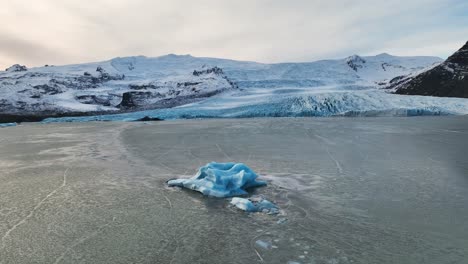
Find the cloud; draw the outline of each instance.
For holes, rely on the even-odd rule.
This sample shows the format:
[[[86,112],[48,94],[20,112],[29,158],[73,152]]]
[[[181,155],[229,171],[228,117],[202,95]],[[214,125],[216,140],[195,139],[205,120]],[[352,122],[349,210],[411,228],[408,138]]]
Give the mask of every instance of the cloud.
[[[0,58],[2,57],[7,61],[16,61],[16,63],[20,63],[37,64],[45,63],[59,59],[67,56],[67,55],[51,48],[47,46],[47,43],[41,43],[30,41],[23,39],[17,37],[0,31]]]
[[[7,60],[20,60],[33,65],[44,64],[53,59],[55,63],[72,63],[101,60],[119,56],[139,55],[156,56],[173,53],[269,62],[292,61],[306,61],[328,58],[337,58],[355,54],[369,54],[387,52],[405,55],[428,55],[447,56],[464,43],[468,32],[468,4],[463,0],[395,0],[391,1],[375,0],[293,0],[289,1],[279,0],[201,0],[197,1],[175,0],[168,1],[156,0],[96,0],[91,3],[78,0],[37,0],[32,2],[0,0],[2,7],[0,15],[6,23],[0,24],[0,62]],[[22,43],[16,48],[12,43]]]

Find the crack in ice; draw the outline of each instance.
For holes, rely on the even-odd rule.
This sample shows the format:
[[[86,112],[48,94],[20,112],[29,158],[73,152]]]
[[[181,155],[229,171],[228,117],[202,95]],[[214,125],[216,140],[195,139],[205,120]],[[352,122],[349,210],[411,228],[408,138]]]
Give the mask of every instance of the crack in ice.
[[[221,148],[219,144],[215,144],[219,151],[227,158],[229,159],[227,160],[232,160],[232,158]]]
[[[332,154],[329,149],[328,145],[336,145],[336,143],[332,141],[331,142],[328,138],[318,135],[319,134],[314,134],[315,137],[319,139],[323,142],[326,149],[326,151],[330,159],[334,162],[339,174],[343,174],[343,169],[340,163]],[[311,135],[306,132],[306,134],[310,136]]]
[[[342,169],[341,165],[338,160],[336,160],[329,150],[328,146],[326,149],[326,150],[328,154],[328,155],[334,162],[337,169],[340,175],[341,174],[343,173],[343,169]]]
[[[67,172],[68,172],[70,168],[67,168],[64,173],[63,176],[63,180],[61,185],[52,191],[37,204],[33,208],[27,216],[22,219],[14,225],[9,229],[6,232],[2,237],[1,240],[2,244],[1,248],[3,249],[5,246],[5,241],[10,235],[10,234],[20,226],[27,222],[34,214],[48,199],[54,195],[61,189],[66,186]]]

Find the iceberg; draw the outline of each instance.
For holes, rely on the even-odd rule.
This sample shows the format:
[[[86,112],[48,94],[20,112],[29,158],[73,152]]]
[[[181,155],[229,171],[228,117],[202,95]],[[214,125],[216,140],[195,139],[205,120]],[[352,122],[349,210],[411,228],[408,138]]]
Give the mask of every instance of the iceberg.
[[[240,163],[221,163],[211,162],[199,169],[197,174],[193,177],[188,179],[176,179],[167,181],[168,186],[172,187],[177,186],[186,188],[200,192],[204,195],[222,198],[227,197],[239,196],[247,194],[247,189],[256,187],[265,186],[266,182],[256,180],[258,176],[254,171],[244,164]]]
[[[242,198],[236,197],[231,200],[231,204],[242,210],[249,212],[262,212],[270,214],[275,214],[279,213],[279,209],[276,205],[260,196],[252,196],[254,197],[246,198]]]

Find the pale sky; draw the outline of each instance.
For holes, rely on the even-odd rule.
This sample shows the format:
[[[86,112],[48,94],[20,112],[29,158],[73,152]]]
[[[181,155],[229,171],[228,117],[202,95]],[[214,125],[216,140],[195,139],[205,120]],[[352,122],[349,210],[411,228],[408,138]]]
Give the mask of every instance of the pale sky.
[[[110,58],[136,55],[157,56],[171,53],[267,62],[311,61],[319,59],[339,58],[354,54],[373,55],[384,52],[396,55],[430,55],[446,57],[462,46],[468,39],[468,0],[216,0],[164,0],[95,0],[91,1],[75,0],[0,0],[0,70],[15,63],[37,66],[47,64],[57,65],[105,60]]]

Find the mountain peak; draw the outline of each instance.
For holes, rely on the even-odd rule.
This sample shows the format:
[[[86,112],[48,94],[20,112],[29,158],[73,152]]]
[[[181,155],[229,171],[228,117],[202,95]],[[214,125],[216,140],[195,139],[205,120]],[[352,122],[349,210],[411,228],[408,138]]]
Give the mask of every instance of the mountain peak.
[[[396,93],[402,94],[419,95],[426,95],[448,97],[459,97],[468,98],[468,41],[464,46],[447,59],[445,62],[406,81],[402,84],[396,86]]]
[[[10,72],[16,72],[23,71],[27,71],[27,67],[23,65],[17,64],[15,64],[13,65],[5,70],[5,71]]]
[[[362,59],[362,57],[356,54],[354,54],[350,56],[345,59],[350,60]]]
[[[367,63],[366,62],[366,60],[361,57],[357,55],[353,55],[347,58],[346,57],[346,62],[350,68],[354,70],[354,71],[358,71],[359,68],[363,68],[363,64]]]
[[[192,58],[193,56],[189,54],[182,55],[172,53],[159,57],[162,58],[166,58],[170,59],[175,58]]]
[[[381,53],[377,55],[375,56],[377,57],[394,57],[394,56],[388,53],[383,52],[385,53]]]

